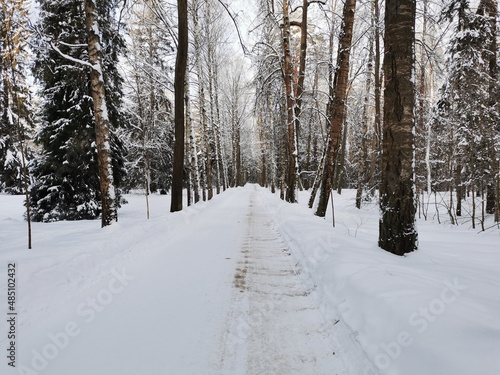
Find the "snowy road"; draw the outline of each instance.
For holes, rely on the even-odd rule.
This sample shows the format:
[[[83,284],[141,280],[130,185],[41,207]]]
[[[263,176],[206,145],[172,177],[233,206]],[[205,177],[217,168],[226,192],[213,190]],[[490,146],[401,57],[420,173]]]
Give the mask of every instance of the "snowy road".
[[[174,214],[169,213],[170,197],[163,195],[151,195],[151,220],[145,220],[144,196],[133,194],[125,196],[130,203],[120,208],[120,222],[100,230],[98,221],[33,223],[34,249],[26,251],[23,197],[0,195],[0,354],[0,375],[220,375],[259,374],[315,375],[322,374],[378,375],[469,374],[499,375],[500,321],[498,229],[479,234],[470,229],[466,219],[461,225],[439,225],[431,216],[418,220],[420,250],[405,257],[396,257],[377,248],[379,212],[375,202],[359,210],[354,207],[356,190],[348,190],[336,197],[337,227],[332,229],[330,216],[325,220],[314,216],[305,204],[309,192],[301,192],[298,204],[287,204],[265,189],[251,185],[229,190],[207,202],[201,202]],[[16,263],[15,325],[10,319],[7,293],[8,265]],[[8,338],[15,328],[15,344]],[[441,220],[448,214],[443,204]],[[17,368],[8,366],[14,357]]]
[[[331,339],[329,330],[335,323],[323,321],[319,310],[310,296],[310,292],[299,276],[299,271],[292,262],[289,251],[258,193],[254,191],[250,196],[250,208],[247,217],[245,238],[239,256],[238,266],[234,275],[232,301],[226,324],[227,329],[221,341],[220,364],[220,374],[317,374],[347,374],[337,349]]]
[[[165,374],[169,375],[244,374],[302,374],[306,375],[347,374],[341,358],[342,349],[336,347],[331,332],[335,322],[323,319],[293,263],[290,253],[279,234],[257,188],[233,189],[217,197],[198,214],[189,216],[178,215],[171,228],[164,228],[161,220],[147,228],[127,223],[126,216],[114,231],[109,246],[124,247],[123,254],[136,254],[116,258],[99,282],[89,287],[73,288],[73,299],[62,308],[50,311],[34,325],[27,324],[21,330],[18,374],[79,375],[110,375]],[[68,242],[62,234],[50,241]],[[47,293],[46,300],[57,298]],[[37,286],[23,285],[26,290]]]

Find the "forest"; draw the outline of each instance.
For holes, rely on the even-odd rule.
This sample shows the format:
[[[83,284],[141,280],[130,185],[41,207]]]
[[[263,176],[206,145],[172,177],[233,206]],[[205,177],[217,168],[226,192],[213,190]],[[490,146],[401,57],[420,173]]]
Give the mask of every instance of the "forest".
[[[500,233],[500,107],[498,0],[0,0],[0,316],[0,373],[8,375],[151,375],[332,375],[496,375],[500,373],[499,237]]]
[[[187,189],[187,205],[209,199],[227,188],[254,182],[278,192],[286,202],[297,202],[297,190],[311,190],[309,205],[318,216],[325,216],[332,190],[356,189],[356,208],[379,197],[382,212],[380,246],[400,255],[417,248],[417,236],[413,229],[414,214],[427,216],[430,200],[445,204],[452,224],[462,215],[484,231],[499,222],[499,140],[500,124],[498,108],[498,3],[493,0],[455,0],[407,2],[407,12],[399,13],[390,2],[372,1],[259,1],[246,9],[220,1],[171,2],[156,0],[126,2],[53,0],[36,3],[3,0],[1,14],[0,188],[5,192],[26,195],[27,219],[42,222],[101,218],[104,227],[116,219],[121,193],[140,188],[145,194],[173,192],[172,211],[182,210],[182,189]],[[392,247],[393,233],[407,233],[407,243]],[[464,213],[462,202],[470,199],[472,209]],[[389,214],[395,206],[402,207],[396,215]],[[394,67],[399,58],[406,62]]]

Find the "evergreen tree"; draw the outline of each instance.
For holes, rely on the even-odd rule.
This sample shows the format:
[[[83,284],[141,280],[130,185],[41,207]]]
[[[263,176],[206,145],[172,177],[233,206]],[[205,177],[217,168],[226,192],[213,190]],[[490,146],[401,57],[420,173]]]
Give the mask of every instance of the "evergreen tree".
[[[26,78],[26,46],[29,36],[27,28],[28,10],[25,0],[17,2],[2,2],[0,9],[0,149],[0,191],[5,191],[14,194],[21,194],[25,187],[23,183],[24,167],[28,161],[27,159],[31,154],[27,147],[26,140],[32,129],[33,124],[30,105],[30,94]],[[23,151],[25,160],[23,164]]]
[[[44,99],[41,116],[43,124],[36,137],[36,142],[43,147],[43,154],[34,167],[35,184],[32,188],[31,194],[34,220],[43,221],[94,219],[101,213],[101,195],[98,169],[94,111],[91,90],[91,71],[88,52],[88,36],[86,30],[86,16],[83,2],[74,0],[51,0],[41,2],[40,22],[39,26],[44,40],[40,43],[36,60],[35,73],[42,85],[42,95]],[[121,113],[122,81],[116,67],[119,54],[124,50],[124,42],[120,35],[114,13],[115,1],[96,1],[96,9],[98,19],[103,60],[102,64],[106,95],[105,99],[112,133],[111,138],[111,154],[113,179],[115,186],[119,185],[124,175],[123,160],[123,147],[113,132],[121,126]]]
[[[472,11],[467,2],[453,2],[443,14],[451,18],[458,12],[458,20],[454,37],[450,40],[447,79],[442,91],[442,109],[436,125],[447,128],[451,145],[449,153],[453,152],[452,165],[453,180],[457,194],[457,203],[456,215],[461,216],[461,203],[466,191],[473,191],[482,196],[481,203],[484,212],[487,186],[494,186],[497,168],[494,145],[495,139],[495,127],[499,120],[497,104],[492,101],[492,93],[498,92],[498,84],[492,75],[490,63],[495,57],[490,45],[495,39],[495,25],[491,23],[486,15]],[[475,227],[475,197],[473,193],[472,224]]]

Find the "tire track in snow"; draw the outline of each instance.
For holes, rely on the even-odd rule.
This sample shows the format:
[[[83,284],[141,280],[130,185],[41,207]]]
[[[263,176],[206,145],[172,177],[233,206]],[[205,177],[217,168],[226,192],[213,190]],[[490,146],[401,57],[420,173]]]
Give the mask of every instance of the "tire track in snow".
[[[215,365],[217,374],[276,375],[286,374],[315,375],[344,375],[348,373],[330,337],[334,322],[324,322],[313,298],[309,297],[310,292],[299,276],[299,270],[293,265],[288,248],[283,240],[257,191],[253,191],[250,197],[247,232],[241,248],[241,254],[233,280],[232,307],[227,316],[226,330],[222,335]]]

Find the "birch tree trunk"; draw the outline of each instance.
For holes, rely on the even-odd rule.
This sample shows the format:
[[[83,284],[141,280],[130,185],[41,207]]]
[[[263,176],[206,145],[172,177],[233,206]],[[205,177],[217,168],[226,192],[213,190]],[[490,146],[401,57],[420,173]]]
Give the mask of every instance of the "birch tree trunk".
[[[199,187],[200,183],[198,166],[197,149],[196,137],[194,127],[191,116],[190,93],[190,86],[189,79],[186,73],[185,85],[186,127],[186,135],[188,139],[188,158],[190,178],[194,195],[194,203],[196,203],[200,200]]]
[[[202,44],[200,32],[198,9],[198,4],[193,4],[192,16],[193,22],[193,34],[194,56],[198,79],[198,111],[200,127],[201,127],[200,132],[200,154],[205,156],[201,156],[201,164],[202,174],[200,177],[200,185],[202,192],[202,200],[207,201],[208,172],[209,170],[208,166],[207,154],[206,129],[206,119],[205,96],[205,82],[203,74],[202,53]]]
[[[109,226],[113,220],[117,220],[117,211],[115,199],[115,190],[112,171],[110,139],[110,124],[105,96],[105,91],[102,61],[103,63],[102,48],[100,41],[100,33],[97,20],[96,7],[94,0],[85,0],[85,10],[88,45],[89,61],[92,66],[90,73],[91,85],[91,94],[93,101],[93,106],[95,122],[95,130],[97,153],[98,170],[100,183],[101,203],[101,227]]]
[[[368,154],[368,131],[370,96],[372,81],[372,74],[374,54],[373,43],[373,38],[370,36],[369,45],[369,53],[366,72],[367,76],[365,83],[364,103],[363,108],[360,152],[358,166],[358,175],[356,201],[356,207],[360,210],[364,187],[366,180],[366,161]],[[372,18],[372,27],[374,26]]]
[[[225,191],[228,185],[227,180],[227,164],[224,159],[225,152],[224,145],[222,141],[221,128],[222,123],[221,122],[220,108],[219,95],[219,81],[218,64],[215,64],[213,68],[214,82],[214,95],[216,114],[216,118],[215,139],[217,144],[218,150],[218,162],[220,165],[221,180],[223,191]]]
[[[217,123],[215,115],[216,114],[215,109],[216,104],[215,99],[215,93],[216,85],[214,77],[214,70],[215,60],[214,56],[215,52],[211,34],[208,39],[207,54],[208,83],[208,85],[210,112],[210,129],[208,129],[213,138],[215,150],[214,149],[215,165],[215,180],[216,194],[220,194],[221,176],[219,157],[219,146],[217,134],[218,123]],[[208,17],[210,20],[210,5],[207,9]],[[210,189],[209,194],[209,200],[210,198]]]

